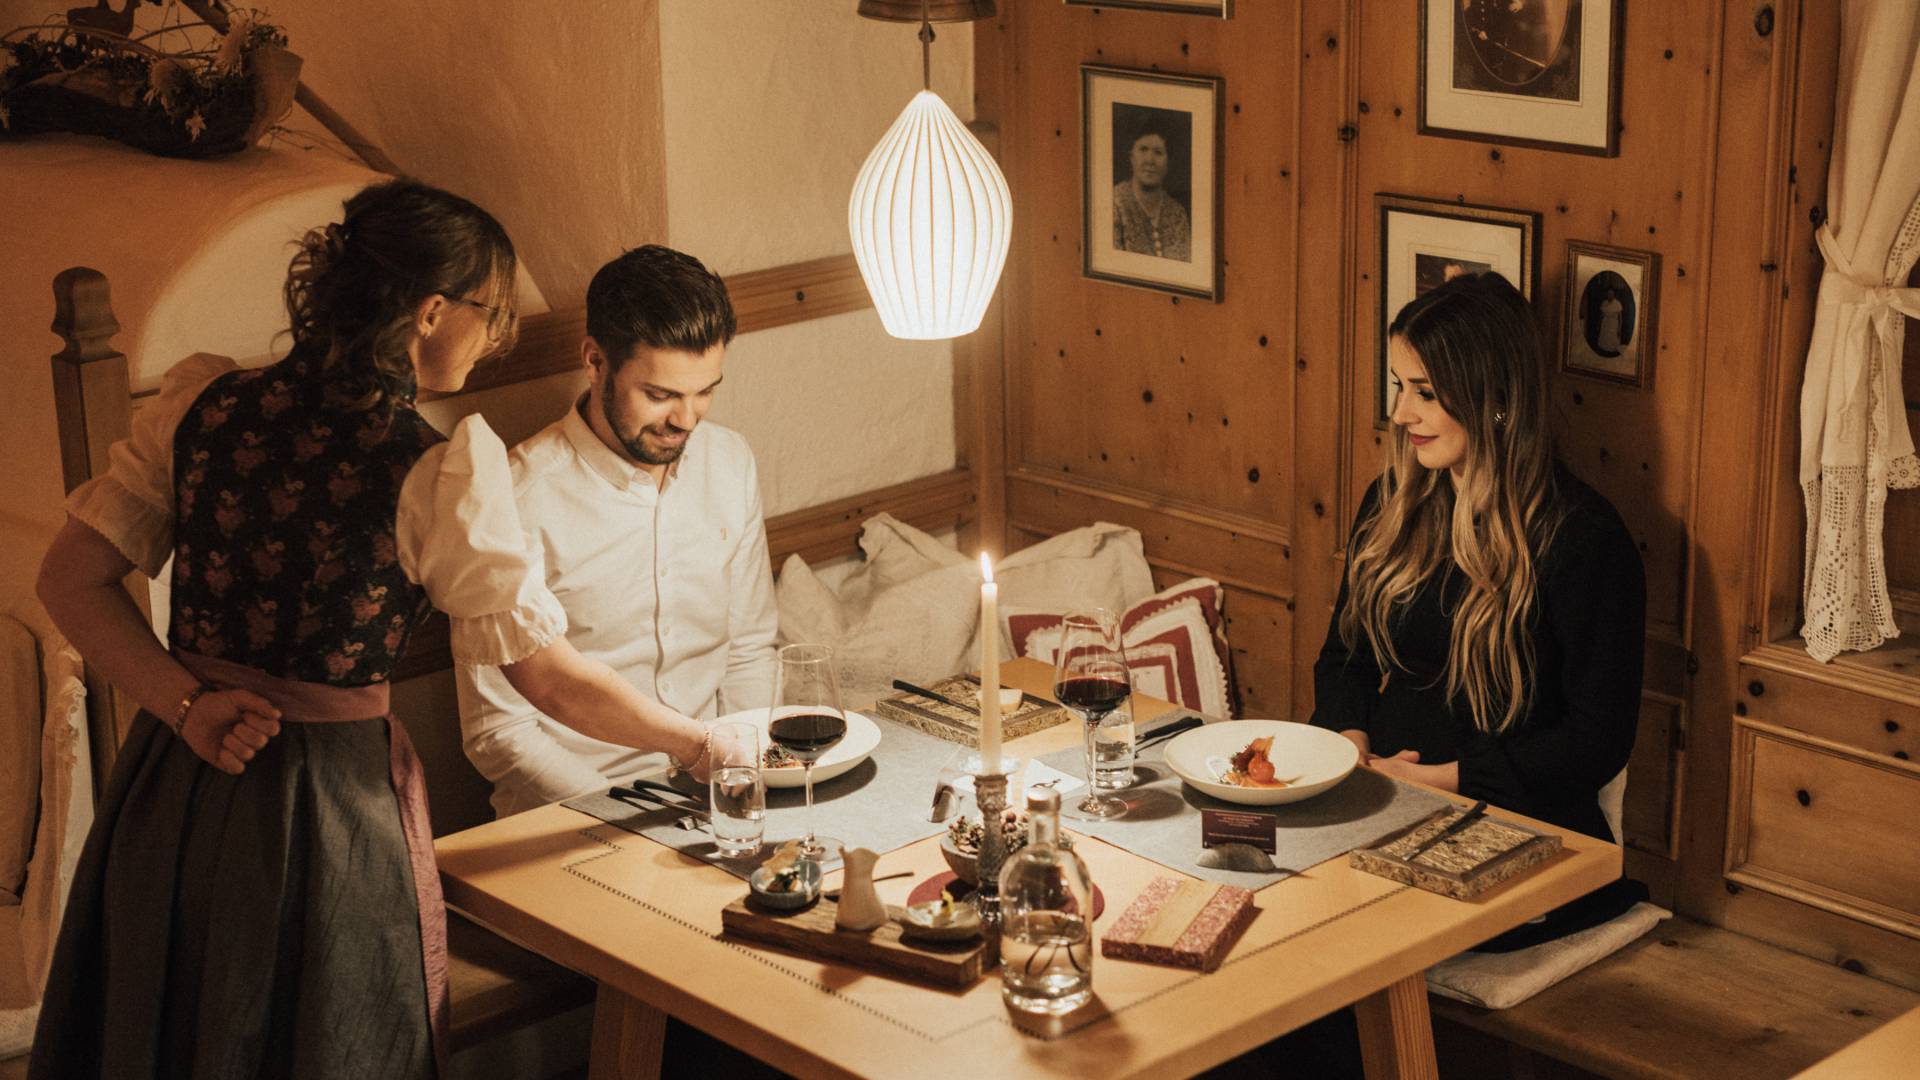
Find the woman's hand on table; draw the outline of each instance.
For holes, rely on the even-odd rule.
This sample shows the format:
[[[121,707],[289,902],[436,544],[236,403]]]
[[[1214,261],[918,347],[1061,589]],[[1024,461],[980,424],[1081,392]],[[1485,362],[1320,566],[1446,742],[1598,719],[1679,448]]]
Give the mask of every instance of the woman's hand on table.
[[[706,783],[719,765],[730,762],[736,763],[752,760],[752,749],[732,738],[719,728],[708,725],[707,729],[711,734],[706,737],[706,753],[700,755],[687,770],[697,782]]]
[[[1363,753],[1361,764],[1391,777],[1428,786],[1449,792],[1458,792],[1459,768],[1457,762],[1434,765],[1421,764],[1418,751],[1407,750],[1391,756],[1377,756]]]
[[[253,758],[280,730],[280,712],[265,698],[244,689],[205,692],[195,701],[182,722],[180,736],[197,756],[225,772],[238,776]]]

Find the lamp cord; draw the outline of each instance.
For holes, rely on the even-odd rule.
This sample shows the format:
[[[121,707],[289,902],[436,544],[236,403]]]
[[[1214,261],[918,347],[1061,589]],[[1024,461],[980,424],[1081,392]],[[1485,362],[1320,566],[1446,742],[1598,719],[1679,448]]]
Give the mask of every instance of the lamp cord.
[[[923,89],[930,90],[931,83],[930,70],[930,49],[935,36],[930,19],[930,0],[922,0],[922,26],[918,35],[923,47]]]

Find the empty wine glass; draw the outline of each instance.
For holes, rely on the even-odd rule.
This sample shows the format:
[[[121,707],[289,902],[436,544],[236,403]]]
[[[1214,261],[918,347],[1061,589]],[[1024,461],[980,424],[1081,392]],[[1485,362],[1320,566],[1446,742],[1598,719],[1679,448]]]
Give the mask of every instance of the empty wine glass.
[[[1130,682],[1118,617],[1105,608],[1093,608],[1071,613],[1062,621],[1054,683],[1055,699],[1081,716],[1085,732],[1087,794],[1072,808],[1078,817],[1100,820],[1116,818],[1127,812],[1125,802],[1100,792],[1096,764],[1096,737],[1102,720],[1130,696]]]
[[[826,852],[840,848],[842,842],[832,837],[816,837],[813,828],[813,802],[812,773],[815,762],[844,737],[847,727],[830,646],[815,644],[792,644],[779,649],[774,699],[769,716],[768,733],[771,741],[802,762],[805,770],[806,810],[806,832],[800,848],[804,857],[823,862]]]

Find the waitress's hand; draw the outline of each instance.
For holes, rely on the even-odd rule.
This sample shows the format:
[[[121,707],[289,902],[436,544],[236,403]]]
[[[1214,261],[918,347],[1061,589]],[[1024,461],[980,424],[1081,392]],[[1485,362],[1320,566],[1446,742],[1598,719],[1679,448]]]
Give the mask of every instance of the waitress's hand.
[[[751,748],[738,742],[716,727],[712,732],[708,751],[690,766],[688,771],[697,782],[706,783],[718,768],[725,764],[749,762],[757,766],[761,763],[752,760]]]
[[[247,763],[279,733],[281,712],[262,696],[244,689],[205,692],[196,700],[184,719],[180,735],[197,756],[232,776],[242,774]]]
[[[1422,765],[1418,751],[1406,750],[1390,756],[1369,756],[1363,761],[1364,765],[1386,775],[1450,792],[1458,792],[1458,762],[1435,765]]]

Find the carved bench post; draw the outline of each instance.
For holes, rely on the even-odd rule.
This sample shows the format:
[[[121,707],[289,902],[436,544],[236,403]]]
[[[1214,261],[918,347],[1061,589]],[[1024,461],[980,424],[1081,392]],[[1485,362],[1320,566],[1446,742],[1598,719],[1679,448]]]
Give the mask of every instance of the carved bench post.
[[[109,448],[131,431],[131,391],[127,357],[111,347],[111,338],[120,329],[111,309],[108,282],[103,273],[78,266],[60,273],[54,280],[55,317],[51,329],[64,340],[65,348],[51,358],[52,374],[64,486],[68,492],[107,469]],[[138,707],[89,665],[86,670],[91,751],[97,792],[104,787],[120,743]],[[126,580],[128,591],[143,614],[151,615],[148,582],[143,574],[135,573]]]

